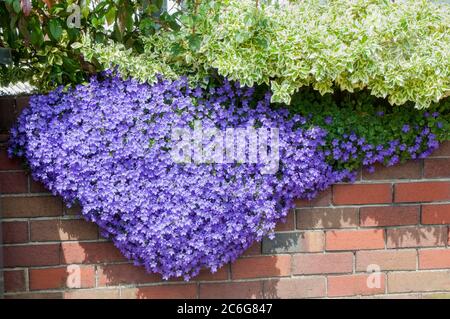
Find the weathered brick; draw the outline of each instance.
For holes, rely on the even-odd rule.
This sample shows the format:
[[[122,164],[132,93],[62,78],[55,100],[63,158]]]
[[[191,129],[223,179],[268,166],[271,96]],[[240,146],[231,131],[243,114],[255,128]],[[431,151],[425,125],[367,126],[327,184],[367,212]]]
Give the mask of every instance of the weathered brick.
[[[259,277],[269,277],[286,276],[290,275],[291,269],[291,255],[278,255],[276,256],[263,256],[242,258],[238,259],[231,265],[231,269],[232,279],[258,278]]]
[[[28,178],[24,172],[0,172],[0,194],[24,193],[28,193]]]
[[[3,248],[4,252],[4,267],[18,267],[37,266],[56,265],[59,263],[60,251],[60,244],[40,244],[38,245],[31,245],[11,246],[7,246]]]
[[[199,274],[195,277],[192,278],[192,280],[199,281],[214,281],[227,280],[229,276],[230,265],[226,264],[228,265],[223,266],[220,268],[214,273],[213,273],[208,269],[202,269]]]
[[[450,293],[425,293],[421,295],[422,297],[422,299],[450,299]]]
[[[2,206],[3,214],[2,214],[4,218],[33,217],[60,216],[62,213],[62,202],[60,198],[48,196],[36,196],[34,197],[8,197],[2,198]]]
[[[326,231],[326,250],[353,250],[376,249],[381,249],[385,247],[384,234],[383,230],[377,229],[368,229],[364,230],[348,230]]]
[[[5,222],[1,223],[2,229],[3,239],[3,243],[7,244],[18,243],[23,243],[28,241],[28,223],[25,221],[13,221],[9,222]]]
[[[392,203],[392,190],[390,184],[341,184],[339,185],[333,185],[333,203],[337,205],[367,204],[375,204]]]
[[[360,251],[356,252],[356,270],[365,272],[368,271],[368,266],[372,265],[376,265],[380,267],[381,271],[392,270],[416,270],[416,261],[417,255],[416,250],[380,250],[378,251]]]
[[[393,293],[400,292],[416,292],[441,291],[450,290],[450,269],[445,271],[432,271],[410,272],[393,272],[388,274],[388,291]]]
[[[23,167],[22,163],[18,158],[14,158],[12,159],[8,157],[7,150],[5,147],[0,147],[0,171],[5,170],[18,170],[23,169]]]
[[[415,183],[400,183],[395,185],[395,202],[428,202],[437,201],[450,200],[450,182],[419,182]]]
[[[280,298],[284,299],[293,298],[307,298],[324,297],[326,294],[326,288],[325,277],[306,277],[302,278],[284,278],[264,281],[264,298]]]
[[[439,269],[450,268],[450,249],[420,249],[419,252],[419,269]]]
[[[328,278],[328,296],[333,297],[351,296],[364,295],[373,295],[380,294],[384,293],[386,281],[383,273],[378,274],[358,274],[352,275],[330,276]],[[379,275],[379,277],[375,276]]]
[[[431,159],[426,159],[424,163],[424,177],[427,178],[445,178],[450,177],[450,158],[429,158]]]
[[[4,280],[4,288],[5,292],[18,292],[25,291],[26,289],[25,278],[25,274],[24,270],[13,270],[9,271],[5,271],[3,272]]]
[[[422,208],[422,224],[450,224],[450,204],[443,204],[433,205],[429,204],[431,205],[423,205]]]
[[[49,190],[40,182],[34,181],[31,177],[30,179],[30,192],[33,193],[49,193]]]
[[[296,207],[323,207],[330,206],[332,201],[332,194],[331,189],[327,189],[318,194],[315,198],[311,200],[301,199],[297,199],[295,202]]]
[[[98,239],[98,231],[97,227],[94,223],[88,222],[82,219],[60,220],[62,219],[54,219],[50,220],[40,220],[32,221],[30,225],[31,231],[31,241],[54,241],[83,240]]]
[[[375,164],[375,170],[372,174],[367,170],[363,170],[362,178],[365,180],[380,180],[403,179],[416,179],[421,178],[421,161],[409,161],[403,164],[388,167],[381,164]]]
[[[125,261],[125,258],[120,252],[112,243],[108,242],[63,242],[61,245],[62,249],[61,254],[61,262],[66,264],[81,263],[102,263],[120,261]]]
[[[349,228],[358,226],[358,208],[310,208],[306,209],[301,209],[297,210],[297,229],[318,229],[325,228],[323,229],[334,228]]]
[[[264,238],[262,245],[262,250],[264,254],[282,253],[301,252],[316,252],[323,251],[324,247],[324,236],[323,232],[315,231],[309,231],[307,232],[300,232],[278,233],[275,234],[275,238],[272,240],[268,238]]]
[[[250,256],[261,255],[262,251],[261,242],[254,242],[243,254],[242,256]]]
[[[81,215],[82,208],[81,207],[79,204],[74,204],[74,205],[70,207],[70,208],[64,205],[64,215],[77,216]]]
[[[429,157],[450,157],[450,141],[445,141],[447,142],[442,142],[437,150],[433,152],[433,154]]]
[[[24,292],[24,293],[20,293],[8,294],[5,295],[5,299],[63,299],[64,292]]]
[[[275,231],[279,232],[280,231],[290,231],[295,230],[295,212],[291,211],[290,211],[288,215],[286,217],[284,222],[282,221],[278,222],[276,226]]]
[[[327,253],[325,254],[298,254],[293,257],[293,273],[306,275],[307,274],[327,274],[348,273],[353,271],[353,253]]]
[[[262,282],[258,281],[252,281],[248,282],[241,282],[219,283],[210,283],[200,284],[199,293],[199,297],[202,299],[252,299],[258,299],[263,297],[262,288]]]
[[[65,291],[63,297],[65,299],[119,299],[119,289],[115,289],[110,288],[106,289],[80,289]]]
[[[419,223],[420,206],[402,206],[368,207],[362,207],[360,211],[360,225],[363,227],[386,226],[413,225]]]
[[[114,286],[122,284],[139,284],[157,282],[161,282],[162,280],[161,276],[157,274],[151,274],[147,273],[144,267],[139,267],[132,264],[106,264],[98,267],[98,286]]]
[[[427,227],[415,227],[395,228],[387,230],[387,248],[425,247],[436,246],[442,246],[446,245],[447,239],[447,227],[441,227],[437,226],[435,227],[429,226]]]
[[[95,269],[91,266],[81,266],[73,265],[70,267],[44,268],[36,269],[30,269],[29,272],[30,290],[64,289],[65,288],[90,288],[95,286]]]
[[[177,284],[172,284],[170,285],[156,286],[152,286],[132,288],[126,288],[122,289],[121,294],[121,299],[193,299],[197,297],[197,285],[193,284],[185,284],[181,285]]]

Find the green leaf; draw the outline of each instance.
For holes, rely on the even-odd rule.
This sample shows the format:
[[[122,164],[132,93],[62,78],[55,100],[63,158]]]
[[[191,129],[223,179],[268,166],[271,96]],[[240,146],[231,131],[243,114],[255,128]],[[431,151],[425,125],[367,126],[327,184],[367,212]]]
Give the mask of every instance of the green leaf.
[[[14,12],[18,14],[19,13],[21,12],[21,7],[20,0],[14,0],[13,4],[13,8]]]
[[[191,35],[188,37],[189,45],[190,49],[195,52],[196,52],[200,49],[202,41],[202,36],[197,34],[193,35]]]
[[[71,44],[71,47],[74,49],[78,49],[84,46],[81,44],[83,43],[75,42]]]
[[[115,6],[111,6],[111,7],[105,15],[108,25],[113,25],[111,24],[115,21],[116,15],[117,10]]]
[[[55,19],[51,19],[49,23],[49,27],[50,33],[54,40],[59,41],[61,37],[63,31],[60,23],[59,20]]]
[[[44,40],[44,36],[41,29],[37,27],[36,27],[32,29],[30,33],[30,38],[31,42],[34,46],[38,48],[43,44]]]

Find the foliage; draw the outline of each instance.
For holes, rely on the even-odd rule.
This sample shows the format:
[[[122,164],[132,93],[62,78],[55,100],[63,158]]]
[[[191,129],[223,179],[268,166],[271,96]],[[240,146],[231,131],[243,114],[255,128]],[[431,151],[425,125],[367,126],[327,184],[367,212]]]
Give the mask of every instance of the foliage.
[[[273,232],[276,222],[285,217],[295,198],[311,198],[333,183],[356,177],[350,169],[379,162],[392,164],[402,158],[424,157],[439,146],[437,140],[448,133],[448,119],[440,119],[437,114],[428,117],[416,115],[409,117],[399,108],[391,110],[391,115],[372,114],[366,106],[356,105],[344,97],[340,103],[345,111],[341,115],[333,112],[333,101],[314,92],[300,92],[291,107],[306,112],[310,109],[316,113],[300,115],[281,106],[274,108],[270,105],[271,94],[263,87],[249,88],[224,80],[222,86],[204,90],[200,88],[191,89],[184,78],[172,82],[159,78],[154,86],[131,79],[125,80],[109,72],[84,86],[80,85],[65,92],[60,88],[47,95],[35,95],[12,131],[11,155],[24,156],[27,160],[34,178],[42,182],[55,194],[62,195],[67,202],[80,201],[84,217],[97,223],[103,231],[127,257],[145,266],[148,271],[160,273],[166,278],[183,276],[187,281],[205,267],[214,272],[223,265],[233,261],[255,241]],[[172,134],[174,129],[194,127],[197,120],[205,129],[248,128],[278,128],[280,137],[280,164],[275,174],[262,174],[262,160],[255,163],[230,161],[206,163],[176,163],[170,155],[178,141]],[[387,128],[386,134],[375,136],[361,125],[347,126],[369,119]],[[333,118],[319,116],[321,108],[330,110]],[[207,134],[201,139],[204,146],[212,142]],[[408,120],[411,129],[406,132],[402,120]],[[347,109],[353,118],[345,120]],[[248,136],[243,144],[251,143]],[[247,147],[246,156],[251,156]]]
[[[89,75],[98,71],[99,66],[94,61],[85,61],[78,45],[83,35],[92,39],[97,43],[105,43],[110,40],[122,44],[136,52],[143,52],[143,45],[141,37],[153,34],[162,27],[168,29],[172,26],[176,26],[175,20],[176,14],[170,15],[163,11],[163,0],[70,0],[66,1],[44,0],[5,0],[0,2],[0,46],[12,48],[14,63],[10,66],[0,66],[0,84],[5,85],[19,81],[29,81],[42,92],[48,91],[59,85],[74,84],[81,83],[87,80]],[[76,25],[78,9],[79,5],[79,26]]]
[[[254,0],[225,0],[221,1],[203,1],[195,7],[195,14],[191,11],[179,17],[180,29],[169,31],[162,30],[149,38],[144,54],[126,53],[118,46],[102,49],[101,45],[85,48],[89,57],[98,56],[105,68],[119,64],[122,72],[143,80],[155,81],[154,72],[167,71],[166,77],[173,78],[182,74],[193,75],[193,82],[206,79],[211,80],[215,72],[230,79],[249,86],[265,83],[270,86],[273,93],[272,102],[290,103],[291,96],[303,86],[312,86],[322,94],[332,92],[337,88],[351,92],[366,88],[375,96],[387,98],[391,104],[401,105],[410,100],[419,108],[424,108],[450,95],[450,10],[448,4],[441,4],[423,0],[388,1],[384,0],[331,0],[326,2],[318,0],[294,1],[285,5],[256,5]]]

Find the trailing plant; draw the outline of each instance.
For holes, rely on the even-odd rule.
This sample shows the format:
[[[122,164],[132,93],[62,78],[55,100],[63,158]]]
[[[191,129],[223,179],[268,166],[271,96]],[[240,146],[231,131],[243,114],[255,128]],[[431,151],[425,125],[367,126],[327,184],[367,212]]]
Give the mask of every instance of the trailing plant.
[[[185,77],[171,82],[158,77],[156,84],[141,83],[133,79],[123,80],[119,75],[109,72],[65,92],[62,87],[48,94],[32,97],[29,108],[25,109],[11,135],[10,154],[25,157],[35,179],[44,183],[53,193],[61,196],[69,203],[79,201],[84,217],[100,225],[104,236],[111,238],[125,256],[166,278],[183,276],[186,280],[198,274],[202,267],[214,271],[237,258],[255,241],[272,234],[277,222],[285,217],[295,198],[311,198],[334,183],[355,178],[354,168],[385,162],[391,164],[407,158],[423,157],[438,147],[438,140],[448,135],[448,115],[409,116],[400,108],[386,110],[377,105],[375,114],[365,105],[354,106],[351,99],[341,98],[340,106],[345,112],[319,115],[321,108],[332,111],[334,103],[330,96],[322,97],[314,92],[299,94],[291,108],[299,107],[304,115],[281,106],[274,108],[270,105],[271,94],[264,87],[250,88],[222,79],[222,86],[208,89],[190,87]],[[183,149],[183,153],[194,157],[194,161],[176,162],[173,153],[180,140],[173,132],[181,128],[194,131],[187,141],[194,138],[197,122],[206,130],[225,131],[229,128],[279,129],[279,161],[273,174],[264,174],[262,170],[266,163],[259,161],[236,161],[227,153],[223,161],[195,161],[196,148]],[[375,136],[361,125],[348,125],[371,119],[375,128],[381,125],[388,128],[381,136]],[[240,143],[235,136],[233,145],[250,145],[253,137],[247,136]],[[201,136],[200,146],[211,146],[211,135]],[[250,148],[245,147],[245,158],[250,159]],[[348,110],[351,118],[344,120]]]

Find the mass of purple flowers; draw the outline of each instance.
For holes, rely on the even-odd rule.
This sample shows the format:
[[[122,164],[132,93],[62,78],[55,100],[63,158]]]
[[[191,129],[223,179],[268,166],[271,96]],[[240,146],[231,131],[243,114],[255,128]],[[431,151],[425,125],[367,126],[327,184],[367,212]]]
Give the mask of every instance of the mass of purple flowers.
[[[153,85],[138,82],[132,79],[124,80],[110,72],[90,81],[89,85],[80,85],[66,92],[59,88],[47,95],[32,96],[29,108],[25,109],[12,133],[11,155],[25,156],[34,178],[42,182],[55,194],[62,196],[67,203],[80,202],[83,217],[98,224],[104,235],[111,239],[126,257],[143,266],[150,272],[160,273],[166,278],[183,276],[186,280],[197,275],[202,268],[208,268],[213,272],[223,265],[233,261],[245,251],[252,243],[273,232],[276,223],[285,217],[296,198],[311,198],[334,183],[354,178],[355,174],[345,169],[337,169],[326,161],[330,156],[343,162],[353,156],[363,156],[367,166],[387,159],[396,161],[395,152],[400,146],[394,141],[391,149],[369,145],[360,137],[350,136],[333,144],[334,149],[324,150],[327,133],[324,129],[308,124],[308,120],[298,115],[291,116],[287,110],[270,108],[270,95],[257,99],[253,88],[240,88],[239,84],[225,81],[223,86],[209,90],[191,89],[184,78],[174,81],[161,80]],[[175,163],[170,156],[172,128],[191,127],[195,120],[202,122],[203,127],[215,127],[221,129],[255,126],[279,129],[280,145],[280,165],[277,174],[262,174],[258,163]],[[427,152],[438,146],[432,135],[426,134]]]

